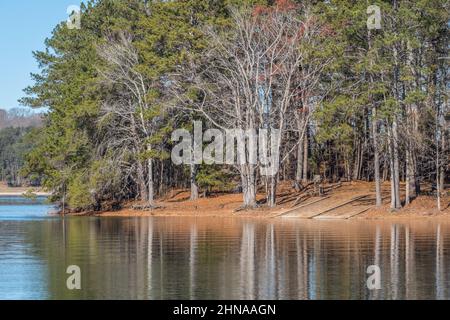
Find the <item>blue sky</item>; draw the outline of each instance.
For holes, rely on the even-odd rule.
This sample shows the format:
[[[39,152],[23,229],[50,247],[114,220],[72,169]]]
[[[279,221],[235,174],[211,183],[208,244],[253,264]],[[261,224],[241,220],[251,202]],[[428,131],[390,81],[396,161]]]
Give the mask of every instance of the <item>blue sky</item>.
[[[67,8],[71,5],[80,5],[80,0],[0,0],[0,108],[7,109],[19,106],[17,100],[23,96],[23,89],[32,83],[30,77],[30,73],[38,71],[37,65],[32,55],[32,50],[43,50],[45,38],[50,37],[53,29],[58,23],[67,19]]]

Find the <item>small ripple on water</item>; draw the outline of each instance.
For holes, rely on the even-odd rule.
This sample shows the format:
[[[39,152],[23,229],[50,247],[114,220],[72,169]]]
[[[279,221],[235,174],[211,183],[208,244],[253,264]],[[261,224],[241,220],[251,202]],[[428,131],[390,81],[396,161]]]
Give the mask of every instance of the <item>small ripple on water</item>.
[[[443,267],[449,265],[450,224],[442,224],[439,239],[436,235],[436,225],[424,225],[416,224],[409,226],[409,243],[404,226],[387,223],[369,224],[365,223],[303,222],[282,223],[262,220],[224,219],[157,218],[135,219],[68,218],[64,220],[42,217],[35,219],[23,219],[17,214],[11,214],[15,219],[0,219],[0,297],[42,298],[63,299],[72,298],[95,299],[109,298],[124,299],[138,298],[199,299],[280,299],[316,298],[321,299],[365,299],[372,297],[365,287],[366,267],[378,261],[382,270],[382,288],[377,298],[437,298],[448,297],[450,290],[449,280]],[[80,265],[85,280],[82,292],[70,293],[65,289],[66,267],[72,264]]]

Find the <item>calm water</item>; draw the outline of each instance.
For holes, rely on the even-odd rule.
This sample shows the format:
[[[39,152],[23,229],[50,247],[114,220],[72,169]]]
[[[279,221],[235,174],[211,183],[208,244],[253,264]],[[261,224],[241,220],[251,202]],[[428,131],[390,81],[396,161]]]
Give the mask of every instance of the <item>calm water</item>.
[[[53,218],[45,215],[51,208],[43,204],[9,203],[0,205],[0,299],[268,299],[448,299],[450,295],[449,271],[450,263],[450,223],[434,221],[409,223],[371,222],[320,222],[300,220],[259,220],[206,218]],[[82,271],[82,291],[69,291],[66,287],[66,268],[71,265],[79,265]],[[366,288],[367,266],[375,264],[381,267],[382,290],[370,291]]]

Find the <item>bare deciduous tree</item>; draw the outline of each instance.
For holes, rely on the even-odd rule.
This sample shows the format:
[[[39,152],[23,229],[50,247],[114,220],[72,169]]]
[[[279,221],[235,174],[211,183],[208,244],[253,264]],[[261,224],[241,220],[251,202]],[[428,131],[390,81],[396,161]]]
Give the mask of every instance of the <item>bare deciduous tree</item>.
[[[280,160],[280,147],[282,139],[288,129],[286,122],[292,115],[298,118],[297,129],[300,137],[299,144],[303,143],[309,116],[307,112],[299,117],[298,106],[295,102],[301,101],[301,109],[311,108],[318,99],[314,95],[318,85],[320,74],[328,60],[316,61],[306,47],[323,31],[319,23],[302,6],[287,4],[270,7],[263,7],[231,9],[234,29],[228,30],[215,28],[206,30],[210,48],[201,64],[192,64],[180,71],[182,80],[176,86],[178,95],[183,103],[200,112],[216,127],[224,129],[238,129],[242,132],[256,132],[265,129],[269,131],[269,137],[265,143],[272,143],[261,149],[270,150],[270,157],[277,170],[269,174],[265,173],[268,205],[274,207]],[[247,146],[244,160],[236,166],[240,173],[245,207],[256,207],[257,169],[266,170],[260,160],[256,165],[250,161],[251,151]],[[275,137],[273,128],[279,130],[280,134]],[[195,96],[197,100],[190,95],[192,91],[198,92]],[[242,141],[250,137],[237,137]],[[299,46],[304,41],[304,47]],[[191,84],[187,89],[186,83]]]
[[[99,55],[107,62],[108,66],[105,70],[99,70],[108,83],[118,86],[117,90],[123,99],[118,102],[107,103],[103,105],[103,111],[105,115],[112,115],[119,118],[121,121],[127,123],[117,128],[120,134],[114,137],[119,139],[113,143],[120,146],[128,140],[132,140],[132,145],[133,154],[138,156],[136,164],[141,196],[142,200],[147,200],[150,206],[154,206],[154,187],[152,149],[151,139],[153,135],[157,130],[158,124],[158,118],[148,116],[152,111],[152,106],[148,98],[152,83],[142,73],[138,71],[139,59],[139,55],[133,44],[133,40],[131,35],[124,33],[120,33],[116,36],[110,36],[107,44],[99,46],[98,51]],[[126,131],[121,133],[120,127]],[[147,183],[145,180],[145,171],[147,176]],[[146,169],[143,162],[146,161]]]

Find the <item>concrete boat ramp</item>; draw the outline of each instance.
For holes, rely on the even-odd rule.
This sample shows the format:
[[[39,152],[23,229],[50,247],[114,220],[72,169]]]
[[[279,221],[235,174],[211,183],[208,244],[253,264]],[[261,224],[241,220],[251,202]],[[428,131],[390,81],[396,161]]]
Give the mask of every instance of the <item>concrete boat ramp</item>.
[[[289,218],[312,219],[322,220],[333,219],[349,219],[364,213],[375,206],[375,200],[373,194],[367,194],[349,195],[334,195],[322,197],[312,197],[294,208],[284,209],[275,212],[272,218]],[[384,198],[385,201],[388,198]]]

